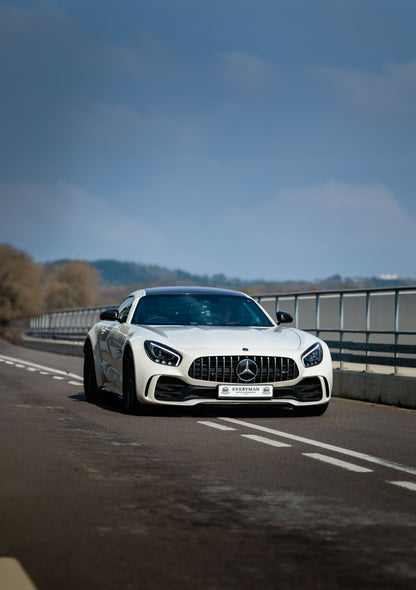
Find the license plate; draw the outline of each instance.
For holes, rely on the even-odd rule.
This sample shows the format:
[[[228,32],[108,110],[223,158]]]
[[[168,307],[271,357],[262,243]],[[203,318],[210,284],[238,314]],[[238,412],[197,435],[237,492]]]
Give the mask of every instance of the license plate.
[[[273,395],[273,387],[270,385],[222,385],[218,387],[218,397],[221,399],[246,399],[244,398],[253,399],[271,399]]]

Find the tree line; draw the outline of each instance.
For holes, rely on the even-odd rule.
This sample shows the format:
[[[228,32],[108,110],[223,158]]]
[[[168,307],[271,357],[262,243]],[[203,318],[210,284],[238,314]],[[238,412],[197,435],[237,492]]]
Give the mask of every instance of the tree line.
[[[412,286],[416,284],[416,279],[401,279],[387,280],[383,278],[351,279],[336,275],[320,281],[290,281],[276,282],[229,279],[223,275],[214,275],[213,277],[192,275],[180,270],[172,271],[164,268],[133,263],[124,263],[113,260],[101,260],[90,263],[76,260],[57,261],[45,264],[37,264],[26,253],[6,244],[0,244],[0,324],[6,324],[12,320],[31,317],[39,314],[58,310],[99,305],[114,305],[135,289],[161,285],[188,285],[196,284],[229,288],[236,288],[250,294],[278,293],[304,291],[330,290],[383,287]]]
[[[0,323],[6,324],[12,320],[31,317],[43,313],[63,309],[92,306],[97,304],[99,297],[99,272],[87,262],[72,260],[58,267],[49,269],[45,266],[38,264],[27,254],[7,244],[0,244]]]

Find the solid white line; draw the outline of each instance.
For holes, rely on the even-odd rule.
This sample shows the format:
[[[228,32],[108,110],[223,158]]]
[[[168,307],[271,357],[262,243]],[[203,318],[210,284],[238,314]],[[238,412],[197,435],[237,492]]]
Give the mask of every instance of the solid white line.
[[[2,557],[0,560],[0,589],[11,590],[36,590],[35,586],[26,573],[19,562],[16,559],[8,557]]]
[[[416,468],[410,467],[359,452],[354,451],[333,445],[324,443],[310,439],[254,424],[244,421],[231,418],[219,417],[219,419],[246,427],[258,430],[274,435],[286,438],[310,445],[350,456],[358,459],[377,464],[397,470],[416,475]]]
[[[412,491],[416,491],[416,483],[412,482],[400,481],[389,481],[388,483],[405,488]]]
[[[352,471],[366,473],[373,472],[373,470],[356,465],[351,463],[336,459],[332,457],[318,453],[303,453],[304,456],[310,457],[318,460],[324,462]]]
[[[233,431],[235,431],[235,429],[224,425],[208,421],[198,421],[199,424],[201,424],[214,428],[222,430]]]
[[[0,361],[4,361],[8,364],[20,363],[25,365],[29,370],[37,370],[48,371],[46,372],[62,375],[66,377],[70,377],[76,379],[82,380],[81,376],[68,372],[41,365],[20,359],[15,358],[2,355],[0,357]]]
[[[256,435],[241,435],[242,437],[250,439],[259,442],[272,446],[277,447],[290,447],[291,445],[267,438]]]

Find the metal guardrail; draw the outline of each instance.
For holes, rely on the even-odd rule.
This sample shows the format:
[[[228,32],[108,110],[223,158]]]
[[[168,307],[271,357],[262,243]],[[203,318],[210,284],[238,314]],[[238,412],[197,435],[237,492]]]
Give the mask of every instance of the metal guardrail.
[[[370,371],[377,367],[391,368],[396,375],[404,369],[416,376],[416,301],[416,287],[402,287],[389,289],[355,289],[339,291],[322,291],[255,295],[254,298],[274,317],[277,310],[289,311],[294,317],[294,325],[315,334],[325,340],[330,347],[333,360],[343,369],[352,363],[355,370]],[[30,320],[30,336],[63,340],[83,341],[88,331],[98,320],[100,314],[107,306],[64,310],[41,315]]]
[[[44,314],[30,319],[29,335],[36,337],[60,340],[69,340],[80,341],[84,340],[88,331],[99,319],[100,313],[109,307],[107,306],[99,306],[95,307],[63,310]]]
[[[296,326],[313,333],[325,340],[330,348],[333,361],[339,362],[339,368],[344,369],[350,363],[354,364],[355,371],[361,364],[361,370],[370,371],[377,367],[391,367],[396,375],[403,368],[416,369],[416,290],[413,286],[388,289],[352,289],[340,291],[325,291],[290,293],[271,295],[267,294],[254,296],[258,302],[270,312],[283,309],[294,314],[294,322]],[[414,370],[408,374],[416,374]]]

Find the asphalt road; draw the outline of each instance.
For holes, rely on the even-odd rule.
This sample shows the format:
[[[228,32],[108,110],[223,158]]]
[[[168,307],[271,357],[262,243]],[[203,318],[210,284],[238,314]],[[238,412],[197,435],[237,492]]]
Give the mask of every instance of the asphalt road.
[[[142,415],[124,415],[119,402],[109,397],[97,406],[86,403],[82,389],[82,359],[19,348],[0,340],[0,590],[7,590],[5,557],[14,558],[39,590],[207,589],[211,590],[246,589],[412,589],[416,588],[416,411],[379,406],[335,398],[323,417],[301,418],[282,411],[271,414],[265,408],[184,410],[154,409]]]

